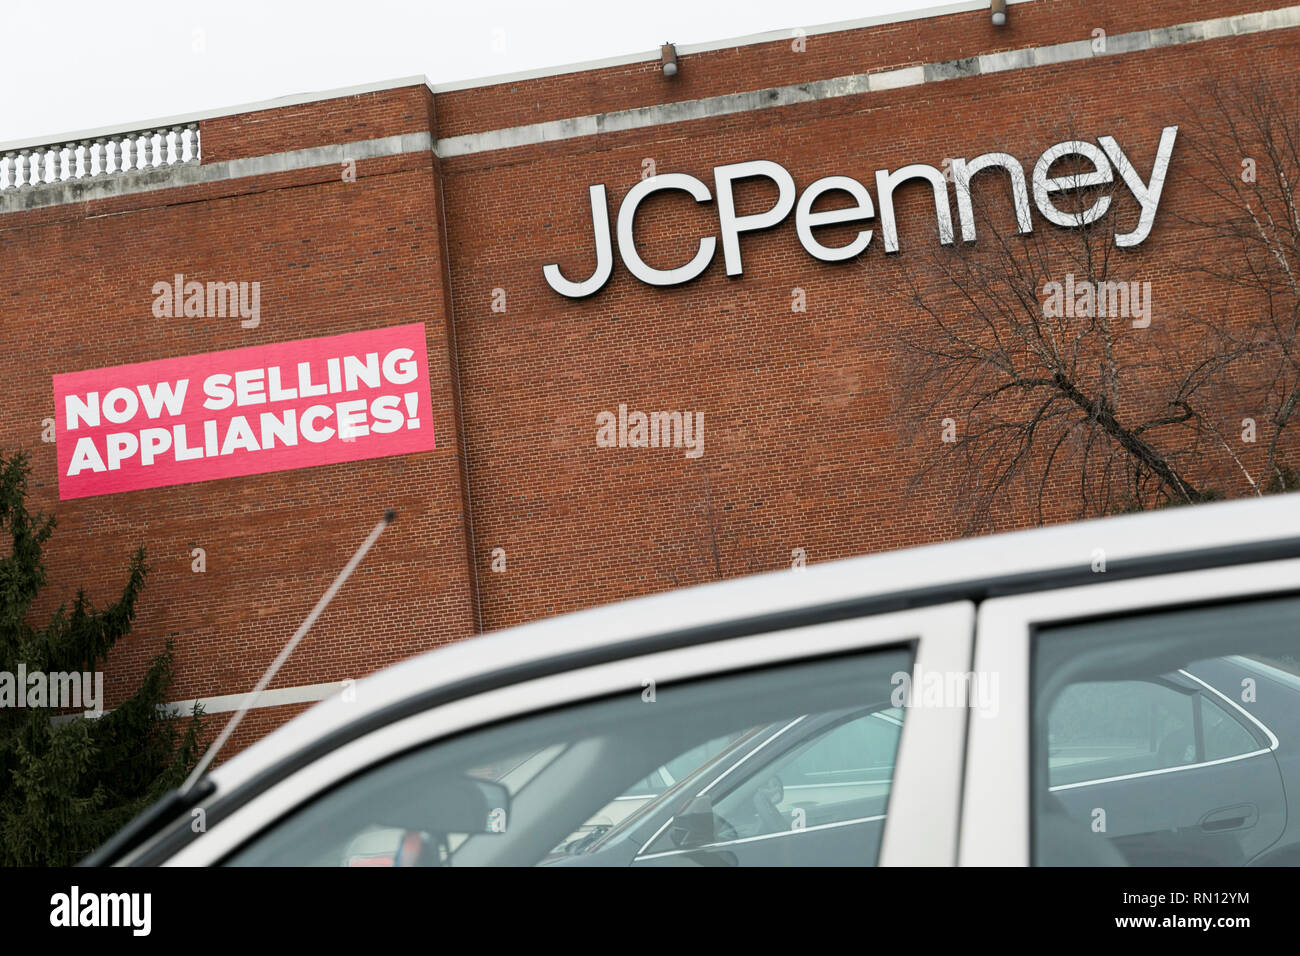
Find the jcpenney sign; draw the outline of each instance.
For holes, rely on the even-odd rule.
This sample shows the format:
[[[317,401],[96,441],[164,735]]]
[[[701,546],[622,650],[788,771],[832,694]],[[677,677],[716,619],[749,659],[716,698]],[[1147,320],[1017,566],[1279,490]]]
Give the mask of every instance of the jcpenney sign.
[[[865,251],[876,230],[863,228],[847,245],[828,247],[817,240],[814,230],[822,226],[876,220],[886,253],[897,253],[899,245],[893,195],[900,186],[912,180],[928,181],[933,191],[940,243],[952,244],[954,232],[947,180],[939,168],[921,163],[874,173],[878,206],[862,182],[847,176],[828,176],[812,183],[796,198],[796,185],[789,171],[774,161],[756,160],[715,167],[713,193],[702,180],[684,173],[668,173],[644,179],[628,190],[618,211],[616,227],[619,254],[626,268],[642,282],[656,286],[673,286],[696,279],[713,261],[720,238],[727,276],[743,275],[741,235],[779,225],[794,211],[795,230],[803,248],[816,259],[827,262],[847,261]],[[1021,161],[1006,153],[986,153],[971,159],[952,159],[950,168],[962,238],[967,243],[977,238],[970,180],[982,170],[1001,170],[1010,180],[1019,235],[1033,232],[1030,192],[1037,211],[1052,224],[1067,228],[1088,226],[1106,214],[1112,197],[1100,194],[1087,209],[1064,211],[1054,204],[1054,193],[1110,184],[1118,177],[1140,206],[1139,220],[1131,231],[1114,235],[1118,247],[1135,247],[1147,238],[1154,222],[1178,127],[1163,128],[1152,169],[1145,176],[1137,170],[1113,136],[1099,136],[1096,143],[1069,140],[1047,148],[1036,162],[1028,182]],[[648,196],[665,189],[685,192],[700,204],[716,200],[719,234],[700,238],[693,257],[682,265],[664,270],[647,265],[638,253],[634,239],[637,209]],[[585,281],[568,280],[554,262],[543,267],[545,279],[556,292],[574,299],[599,292],[610,279],[614,263],[606,186],[598,183],[589,188],[596,256],[596,270]],[[777,201],[765,212],[737,216],[732,184],[748,178],[766,178],[778,187]],[[813,212],[814,203],[824,194],[845,193],[853,202],[842,207]],[[1084,170],[1052,177],[1052,167],[1068,157],[1077,157]]]

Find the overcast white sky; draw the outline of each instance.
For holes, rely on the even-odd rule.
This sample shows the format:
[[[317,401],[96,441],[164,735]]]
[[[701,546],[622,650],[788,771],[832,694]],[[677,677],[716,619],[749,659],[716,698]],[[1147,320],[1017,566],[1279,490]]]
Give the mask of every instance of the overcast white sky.
[[[948,0],[536,0],[218,0],[141,0],[51,3],[17,0],[3,5],[0,25],[0,143],[119,125],[284,96],[423,74],[435,84],[649,51],[666,41],[691,44],[937,6]]]

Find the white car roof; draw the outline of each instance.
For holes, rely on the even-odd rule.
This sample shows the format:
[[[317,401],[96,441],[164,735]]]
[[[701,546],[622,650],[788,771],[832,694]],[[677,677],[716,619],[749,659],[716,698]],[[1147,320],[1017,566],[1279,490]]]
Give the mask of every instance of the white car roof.
[[[411,697],[452,684],[560,656],[623,644],[683,629],[703,627],[823,605],[992,579],[1091,567],[1099,548],[1108,567],[1130,561],[1300,537],[1300,499],[1284,496],[1183,507],[960,540],[718,582],[581,611],[459,641],[393,665],[358,682],[346,703],[337,695],[324,700],[216,768],[211,774],[219,795],[281,761],[313,741]]]

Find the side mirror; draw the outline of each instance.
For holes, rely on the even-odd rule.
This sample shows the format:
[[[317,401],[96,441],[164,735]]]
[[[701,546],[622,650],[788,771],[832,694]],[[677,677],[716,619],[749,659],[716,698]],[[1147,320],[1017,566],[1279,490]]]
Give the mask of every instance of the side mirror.
[[[716,818],[713,811],[712,798],[702,793],[690,800],[674,818],[669,830],[669,837],[675,846],[682,848],[700,847],[716,841]]]

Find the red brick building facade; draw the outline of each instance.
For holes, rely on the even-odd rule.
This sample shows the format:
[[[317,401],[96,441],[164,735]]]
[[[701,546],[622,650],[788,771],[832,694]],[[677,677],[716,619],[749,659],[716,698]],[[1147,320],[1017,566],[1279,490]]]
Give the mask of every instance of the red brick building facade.
[[[543,277],[548,263],[576,282],[595,269],[589,186],[605,184],[612,232],[622,197],[648,174],[687,173],[713,189],[715,167],[760,159],[781,164],[800,191],[823,176],[854,176],[876,196],[875,172],[1001,150],[1021,159],[1028,176],[1041,152],[1071,135],[1114,137],[1146,177],[1164,128],[1188,122],[1184,95],[1197,77],[1256,69],[1295,72],[1300,63],[1300,16],[1277,0],[1036,0],[1012,5],[1006,27],[992,27],[986,5],[875,24],[785,34],[680,53],[680,73],[667,79],[656,57],[444,90],[417,81],[151,125],[145,131],[198,129],[202,150],[146,169],[16,186],[13,148],[0,184],[1,448],[30,454],[36,503],[58,515],[46,601],[68,600],[80,584],[100,603],[120,589],[131,550],[144,544],[152,569],[132,636],[112,654],[106,685],[111,707],[169,638],[176,643],[177,699],[204,699],[217,712],[251,686],[386,506],[401,515],[275,681],[276,694],[244,724],[245,743],[345,681],[440,644],[525,621],[713,578],[933,542],[960,531],[943,482],[908,489],[923,453],[892,417],[892,332],[918,319],[888,292],[910,247],[937,244],[934,204],[923,182],[898,192],[900,255],[886,254],[879,234],[853,262],[820,262],[801,248],[792,213],[775,227],[740,236],[743,274],[728,277],[721,244],[698,279],[665,288],[639,282],[616,253],[608,283],[586,299],[560,296]],[[47,440],[55,374],[419,322],[426,325],[436,451],[60,501],[55,446]],[[679,267],[720,226],[717,204],[666,191],[646,199],[636,220],[639,255],[657,268]],[[156,318],[152,287],[180,272],[188,279],[260,283],[260,318],[253,328],[234,317]],[[596,416],[620,408],[704,413],[704,450],[599,447]],[[1176,147],[1152,234],[1132,252],[1151,275],[1173,274],[1189,252],[1176,220],[1197,198],[1181,172],[1191,160]],[[761,181],[736,185],[738,214],[770,209],[777,190]],[[1009,501],[1004,525],[1032,521]],[[854,231],[826,232],[827,245],[842,245]],[[1098,29],[1109,39],[1104,54],[1091,48]]]

